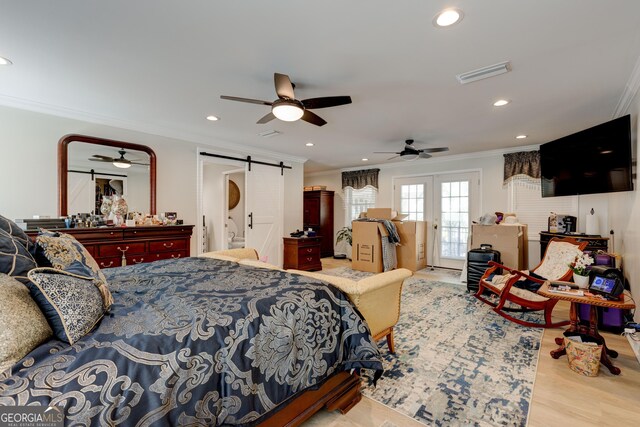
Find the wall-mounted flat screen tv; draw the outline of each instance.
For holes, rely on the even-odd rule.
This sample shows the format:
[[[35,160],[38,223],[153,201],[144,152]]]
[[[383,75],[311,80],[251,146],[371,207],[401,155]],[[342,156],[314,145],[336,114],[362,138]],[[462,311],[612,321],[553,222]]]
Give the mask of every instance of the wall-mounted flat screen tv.
[[[548,197],[629,191],[633,190],[632,173],[630,116],[627,115],[582,131],[541,145],[540,150],[540,157],[542,180],[542,197]]]

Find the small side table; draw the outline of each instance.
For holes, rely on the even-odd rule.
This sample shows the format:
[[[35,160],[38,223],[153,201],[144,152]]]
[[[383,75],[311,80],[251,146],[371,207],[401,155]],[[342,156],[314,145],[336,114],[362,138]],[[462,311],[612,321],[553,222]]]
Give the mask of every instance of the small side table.
[[[606,366],[613,375],[620,375],[620,369],[614,366],[609,357],[614,358],[618,356],[617,352],[607,347],[604,338],[599,334],[598,329],[597,307],[604,307],[615,308],[625,310],[630,310],[636,308],[633,302],[624,292],[619,301],[614,301],[584,296],[576,296],[549,292],[549,283],[547,280],[538,291],[539,294],[547,298],[568,301],[571,303],[570,310],[570,324],[568,329],[564,333],[565,337],[575,333],[587,335],[593,338],[598,344],[603,346],[603,350],[601,356],[601,363]],[[577,304],[588,304],[590,307],[590,317],[588,325],[580,323],[578,319],[578,311]],[[565,354],[564,340],[561,336],[554,340],[561,347],[550,352],[551,356],[556,359]]]
[[[298,238],[288,237],[284,237],[284,269],[295,269],[307,271],[313,271],[322,270],[321,257],[321,248],[322,238],[318,236],[316,237],[302,237]]]

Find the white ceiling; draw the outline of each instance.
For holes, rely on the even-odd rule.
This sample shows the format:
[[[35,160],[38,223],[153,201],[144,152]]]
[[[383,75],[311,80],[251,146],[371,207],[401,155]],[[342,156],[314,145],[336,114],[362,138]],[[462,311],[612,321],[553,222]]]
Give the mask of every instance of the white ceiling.
[[[305,168],[308,172],[364,165],[360,158],[369,157],[369,164],[380,163],[391,156],[372,152],[400,150],[406,137],[421,141],[420,147],[447,146],[456,154],[543,143],[613,118],[640,55],[640,0],[519,0],[388,1],[368,0],[280,1],[62,0],[0,1],[0,54],[14,62],[12,66],[0,68],[0,103],[62,114],[203,143],[221,143],[255,147],[310,159]],[[254,124],[270,107],[220,100],[220,94],[274,101],[273,72],[288,74],[296,85],[297,99],[350,94],[353,104],[314,111],[329,123],[321,128],[304,122],[287,123],[276,120],[264,125]],[[454,75],[507,60],[512,62],[511,73],[461,86]],[[446,29],[436,29],[431,22],[438,10],[453,6],[464,10],[463,22]],[[513,101],[504,108],[492,107],[493,101],[502,97]],[[265,139],[257,134],[271,129],[283,134]],[[222,118],[217,123],[204,120],[211,113]],[[520,132],[530,136],[523,141],[513,139]],[[443,153],[422,161],[434,163]]]

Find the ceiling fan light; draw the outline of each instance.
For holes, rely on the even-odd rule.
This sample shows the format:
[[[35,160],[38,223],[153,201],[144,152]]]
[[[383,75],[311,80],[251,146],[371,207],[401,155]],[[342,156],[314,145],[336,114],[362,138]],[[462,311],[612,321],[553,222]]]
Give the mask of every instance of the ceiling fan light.
[[[420,156],[419,155],[418,153],[408,153],[410,154],[405,154],[401,155],[401,159],[405,161],[411,161],[416,159]]]
[[[286,103],[283,103],[272,106],[272,112],[278,119],[291,122],[299,120],[302,117],[304,112],[302,108],[297,105],[293,104]]]
[[[131,167],[131,163],[128,160],[124,159],[117,159],[112,162],[112,163],[114,166],[122,169],[126,169],[130,167]]]

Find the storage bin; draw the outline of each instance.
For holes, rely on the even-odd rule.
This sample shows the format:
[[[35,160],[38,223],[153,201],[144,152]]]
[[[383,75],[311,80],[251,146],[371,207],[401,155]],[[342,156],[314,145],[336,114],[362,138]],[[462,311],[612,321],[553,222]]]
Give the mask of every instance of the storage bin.
[[[603,346],[593,342],[581,342],[575,341],[566,336],[564,339],[564,343],[568,359],[568,363],[571,370],[582,375],[590,377],[594,377],[598,375],[599,371],[601,354]]]

